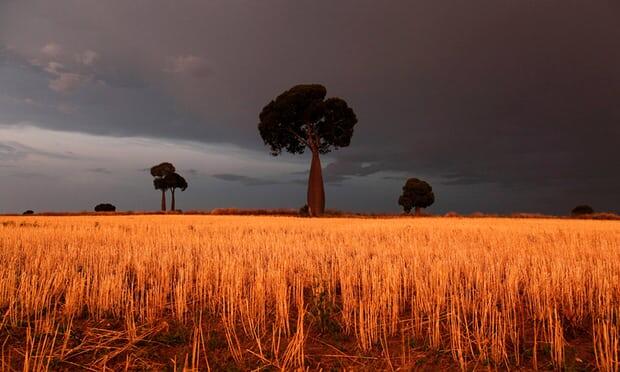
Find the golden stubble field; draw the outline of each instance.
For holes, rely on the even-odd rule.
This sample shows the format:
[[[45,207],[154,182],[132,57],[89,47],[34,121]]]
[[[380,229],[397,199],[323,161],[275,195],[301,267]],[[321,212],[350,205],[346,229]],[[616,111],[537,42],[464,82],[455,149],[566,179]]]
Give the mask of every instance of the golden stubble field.
[[[167,370],[329,369],[333,368],[408,369],[596,369],[616,371],[620,368],[620,222],[612,221],[476,218],[394,218],[390,219],[203,216],[150,216],[0,217],[0,337],[2,370],[146,369]]]

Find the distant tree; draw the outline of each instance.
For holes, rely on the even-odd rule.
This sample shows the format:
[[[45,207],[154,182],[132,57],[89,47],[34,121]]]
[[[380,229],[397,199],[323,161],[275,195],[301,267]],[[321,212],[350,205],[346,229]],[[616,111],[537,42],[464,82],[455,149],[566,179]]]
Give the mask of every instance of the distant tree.
[[[30,215],[34,214],[34,211],[32,210],[27,210],[22,213],[24,215]]]
[[[96,205],[94,209],[96,213],[97,212],[114,212],[116,211],[116,207],[114,205],[107,203],[103,203]]]
[[[415,214],[419,216],[421,208],[426,208],[433,204],[435,200],[435,197],[431,187],[427,182],[414,178],[409,178],[403,188],[403,194],[399,197],[398,204],[401,205],[406,213],[410,212],[412,208],[415,208]]]
[[[187,189],[188,185],[187,181],[181,176],[177,172],[173,172],[168,174],[163,178],[166,188],[171,190],[171,210],[174,211],[175,209],[175,192],[177,188],[184,192]]]
[[[593,214],[594,212],[593,208],[591,206],[587,205],[579,205],[572,209],[571,214],[571,215],[575,216],[582,215]]]
[[[325,154],[334,149],[349,146],[350,142],[357,119],[354,112],[345,101],[339,98],[326,98],[326,88],[315,83],[310,85],[297,85],[279,95],[262,109],[258,126],[259,131],[264,143],[270,147],[272,155],[277,156],[284,150],[294,154],[302,154],[307,148],[313,153],[308,182],[307,201],[310,216],[318,216],[324,213],[325,207],[325,195],[319,154]]]
[[[166,211],[166,200],[165,193],[168,189],[167,184],[163,179],[169,174],[174,173],[176,169],[175,169],[174,165],[168,162],[164,162],[154,166],[150,168],[150,172],[153,177],[155,177],[153,181],[154,187],[156,190],[160,190],[162,192],[161,207],[161,211]]]

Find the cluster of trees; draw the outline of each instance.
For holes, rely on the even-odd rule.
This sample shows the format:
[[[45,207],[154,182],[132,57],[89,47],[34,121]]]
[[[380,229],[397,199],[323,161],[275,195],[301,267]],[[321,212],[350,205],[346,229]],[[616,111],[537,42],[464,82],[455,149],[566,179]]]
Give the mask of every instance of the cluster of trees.
[[[357,120],[355,113],[342,98],[326,98],[326,87],[316,84],[295,86],[279,95],[262,109],[259,118],[258,130],[265,144],[270,147],[272,155],[277,156],[284,150],[294,154],[301,154],[308,150],[312,153],[307,192],[307,203],[299,212],[305,215],[318,216],[323,215],[325,208],[325,196],[320,159],[320,155],[340,148],[349,146]],[[432,205],[435,199],[430,184],[415,178],[408,180],[403,189],[403,193],[398,202],[408,214],[413,207],[418,215],[421,209]]]
[[[342,98],[326,98],[326,88],[318,84],[304,84],[295,86],[279,95],[260,111],[258,129],[261,137],[275,157],[284,151],[294,154],[301,154],[308,150],[312,153],[307,189],[307,203],[299,212],[311,216],[321,216],[325,210],[325,195],[320,156],[349,145],[358,120],[354,112]],[[151,167],[150,172],[154,178],[153,183],[155,189],[161,191],[161,210],[166,212],[166,191],[171,191],[171,210],[175,210],[175,190],[185,191],[188,186],[187,181],[177,173],[174,165],[167,161]],[[411,178],[406,181],[398,202],[406,214],[414,210],[416,215],[420,214],[422,209],[431,206],[436,199],[431,186],[425,181],[415,178]],[[578,206],[571,213],[575,215],[593,213],[592,207],[586,206]],[[112,210],[112,205],[98,205],[95,210]]]
[[[355,113],[342,98],[326,98],[326,87],[316,84],[305,85],[297,85],[282,93],[264,107],[259,116],[258,130],[264,142],[270,149],[272,155],[277,156],[284,151],[294,154],[302,154],[308,149],[312,154],[307,190],[307,204],[299,210],[302,215],[319,216],[325,212],[325,196],[320,159],[320,155],[340,148],[349,146],[357,120]],[[409,178],[403,187],[403,192],[397,202],[407,214],[413,209],[418,216],[422,209],[431,206],[436,199],[431,186],[426,182],[416,178]],[[572,211],[572,215],[594,213],[590,206],[579,206]]]
[[[161,191],[161,210],[166,212],[166,192],[171,191],[171,209],[172,211],[176,210],[175,195],[175,191],[179,189],[184,192],[187,188],[188,184],[184,177],[178,174],[173,164],[168,162],[164,162],[150,168],[150,174],[154,177],[153,184],[155,189]],[[102,203],[95,206],[95,212],[115,212],[117,208],[113,205],[108,203]]]
[[[180,175],[176,171],[174,165],[168,162],[164,162],[154,166],[150,170],[151,175],[154,177],[153,184],[155,189],[161,191],[162,195],[161,204],[161,210],[166,212],[166,191],[170,190],[171,194],[171,210],[175,211],[175,192],[177,188],[184,192],[187,189],[188,185],[187,181]]]

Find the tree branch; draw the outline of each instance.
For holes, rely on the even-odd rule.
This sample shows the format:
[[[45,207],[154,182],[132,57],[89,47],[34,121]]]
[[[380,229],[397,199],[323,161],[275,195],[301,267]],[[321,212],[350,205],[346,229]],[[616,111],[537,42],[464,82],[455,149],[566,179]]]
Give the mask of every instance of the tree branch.
[[[318,135],[317,137],[314,130],[314,126],[310,126],[310,124],[306,124],[306,134],[308,138],[307,145],[311,150],[313,153],[319,150],[319,142]]]
[[[288,128],[286,129],[292,134],[301,142],[306,146],[310,148],[312,148],[312,147],[309,142],[294,131],[292,129]]]

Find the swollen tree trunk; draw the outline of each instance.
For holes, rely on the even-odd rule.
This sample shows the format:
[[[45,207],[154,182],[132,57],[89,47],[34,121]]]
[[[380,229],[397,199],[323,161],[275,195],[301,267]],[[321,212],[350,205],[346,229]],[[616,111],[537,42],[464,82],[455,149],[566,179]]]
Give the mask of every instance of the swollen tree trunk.
[[[166,211],[166,205],[165,190],[162,190],[161,208],[162,211]]]
[[[324,213],[325,205],[325,196],[320,159],[318,151],[313,151],[308,183],[307,202],[310,216],[319,216]]]
[[[173,189],[171,189],[171,210],[174,211],[175,211],[175,190]]]
[[[416,216],[420,216],[421,210],[421,208],[419,207],[415,207],[415,214]]]

